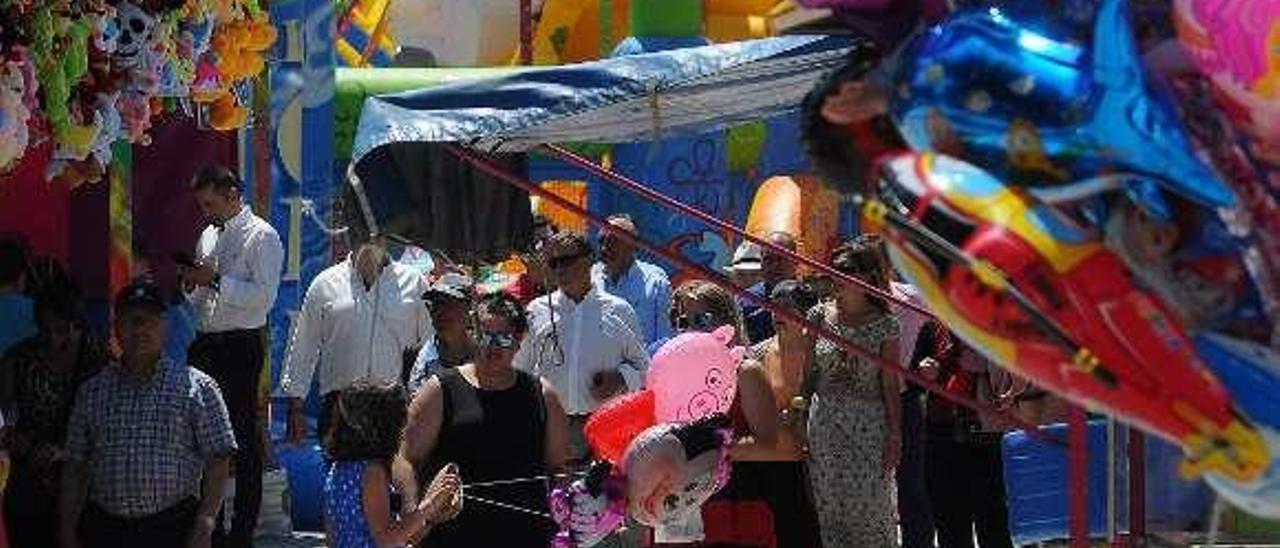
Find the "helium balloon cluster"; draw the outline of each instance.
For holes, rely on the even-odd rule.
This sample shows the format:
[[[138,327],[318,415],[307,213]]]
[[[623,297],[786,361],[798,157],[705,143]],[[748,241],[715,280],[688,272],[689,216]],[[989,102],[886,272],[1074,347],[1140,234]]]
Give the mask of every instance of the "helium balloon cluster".
[[[1067,18],[1047,5],[1006,9],[993,4],[960,8],[914,37],[896,60],[888,90],[891,117],[913,150],[882,161],[875,195],[864,208],[864,226],[885,236],[895,268],[919,287],[928,304],[951,329],[1000,365],[1078,404],[1105,411],[1183,447],[1183,475],[1203,478],[1225,498],[1255,514],[1280,519],[1280,330],[1280,81],[1280,0],[1174,0],[1170,17],[1177,39],[1140,41],[1126,0],[1061,2],[1088,7]]]
[[[726,326],[712,333],[688,333],[677,336],[660,349],[651,363],[644,390],[614,399],[595,411],[583,430],[599,460],[585,477],[551,492],[549,502],[553,517],[561,528],[552,545],[558,548],[583,548],[596,545],[623,526],[628,515],[638,523],[670,533],[700,515],[701,505],[728,483],[731,469],[728,449],[734,439],[726,417],[736,392],[737,369],[747,349],[729,346],[734,336],[734,328]]]
[[[124,0],[117,2],[56,0],[0,2],[0,171],[8,171],[34,146],[50,140],[54,152],[46,176],[74,187],[101,179],[112,156],[111,145],[119,140],[146,145],[152,120],[166,110],[165,99],[192,99],[212,129],[229,130],[241,127],[248,120],[247,100],[249,81],[264,70],[266,53],[276,42],[276,30],[255,0]]]

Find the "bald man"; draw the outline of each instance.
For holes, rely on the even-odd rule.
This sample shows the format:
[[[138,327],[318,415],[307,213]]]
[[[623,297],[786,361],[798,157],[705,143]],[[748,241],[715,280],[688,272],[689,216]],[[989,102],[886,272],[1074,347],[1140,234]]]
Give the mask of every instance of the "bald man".
[[[600,249],[600,260],[592,267],[592,280],[597,287],[628,302],[635,311],[643,333],[638,334],[648,345],[671,336],[672,329],[666,314],[671,296],[671,286],[666,272],[656,265],[636,259],[636,247],[618,235],[622,232],[636,234],[635,222],[627,215],[620,214],[611,216],[607,220],[607,226],[599,233]]]

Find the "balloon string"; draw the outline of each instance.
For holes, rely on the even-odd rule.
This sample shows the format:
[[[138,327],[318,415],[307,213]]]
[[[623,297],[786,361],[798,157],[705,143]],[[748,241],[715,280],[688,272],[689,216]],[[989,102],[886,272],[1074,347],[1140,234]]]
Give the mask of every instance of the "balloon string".
[[[491,505],[500,508],[523,513],[547,519],[551,521],[555,521],[550,514],[498,501],[488,499],[469,494],[464,493],[463,497],[476,502]]]
[[[522,483],[542,482],[555,479],[564,479],[585,476],[585,472],[574,472],[568,473],[536,476],[484,482],[467,483],[462,486],[465,488],[473,488],[497,486]]]

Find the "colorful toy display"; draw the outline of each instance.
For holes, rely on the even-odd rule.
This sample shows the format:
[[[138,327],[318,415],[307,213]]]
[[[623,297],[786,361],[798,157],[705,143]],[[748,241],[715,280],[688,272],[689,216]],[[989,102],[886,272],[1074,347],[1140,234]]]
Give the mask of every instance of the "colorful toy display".
[[[236,130],[248,121],[247,82],[264,71],[266,58],[276,39],[276,30],[255,0],[189,0],[185,2],[148,2],[124,0],[116,3],[94,2],[5,2],[0,7],[4,30],[0,37],[0,57],[4,61],[0,94],[0,169],[7,169],[35,143],[53,140],[54,156],[46,171],[49,178],[72,186],[101,179],[112,158],[111,145],[118,140],[147,145],[151,121],[164,110],[164,98],[191,102],[213,130]]]

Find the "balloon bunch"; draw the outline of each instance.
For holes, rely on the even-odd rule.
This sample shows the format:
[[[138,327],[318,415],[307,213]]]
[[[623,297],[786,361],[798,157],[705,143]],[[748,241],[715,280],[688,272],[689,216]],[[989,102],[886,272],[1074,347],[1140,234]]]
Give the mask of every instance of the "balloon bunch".
[[[0,2],[0,58],[4,59],[3,87],[0,91],[0,169],[7,169],[33,145],[51,139],[54,152],[46,176],[71,186],[100,180],[111,160],[111,145],[119,140],[148,145],[152,120],[165,111],[164,98],[208,98],[211,88],[223,92],[262,72],[264,53],[276,42],[275,30],[255,0],[122,0],[118,2],[58,0],[43,2]],[[211,127],[222,130],[236,129],[248,119],[247,112],[237,100],[217,102],[225,93],[212,97]],[[197,78],[201,62],[220,63],[214,83]],[[227,49],[212,52],[214,29],[225,29]],[[26,118],[14,99],[21,96]],[[13,75],[29,73],[35,77],[18,79]]]
[[[700,515],[701,505],[728,483],[731,469],[728,449],[734,439],[726,416],[736,392],[736,370],[746,351],[744,347],[730,347],[735,329],[725,326],[712,333],[688,333],[677,336],[662,347],[655,356],[646,379],[646,389],[611,400],[591,415],[583,431],[598,458],[586,477],[551,492],[549,503],[553,517],[561,528],[554,541],[555,548],[585,548],[598,543],[622,527],[628,515],[641,524],[664,531],[670,539]]]
[[[1008,10],[990,6],[960,9],[914,38],[902,52],[892,78],[889,113],[914,152],[882,161],[877,195],[864,200],[864,226],[885,236],[896,268],[920,288],[928,304],[950,328],[997,363],[1081,405],[1105,411],[1184,447],[1183,475],[1204,478],[1223,495],[1253,513],[1280,518],[1280,366],[1275,349],[1280,298],[1280,242],[1275,151],[1280,143],[1274,75],[1280,72],[1280,1],[1175,0],[1177,34],[1201,72],[1160,80],[1143,59],[1126,0],[1100,0],[1084,36],[1035,18],[1033,9]]]

